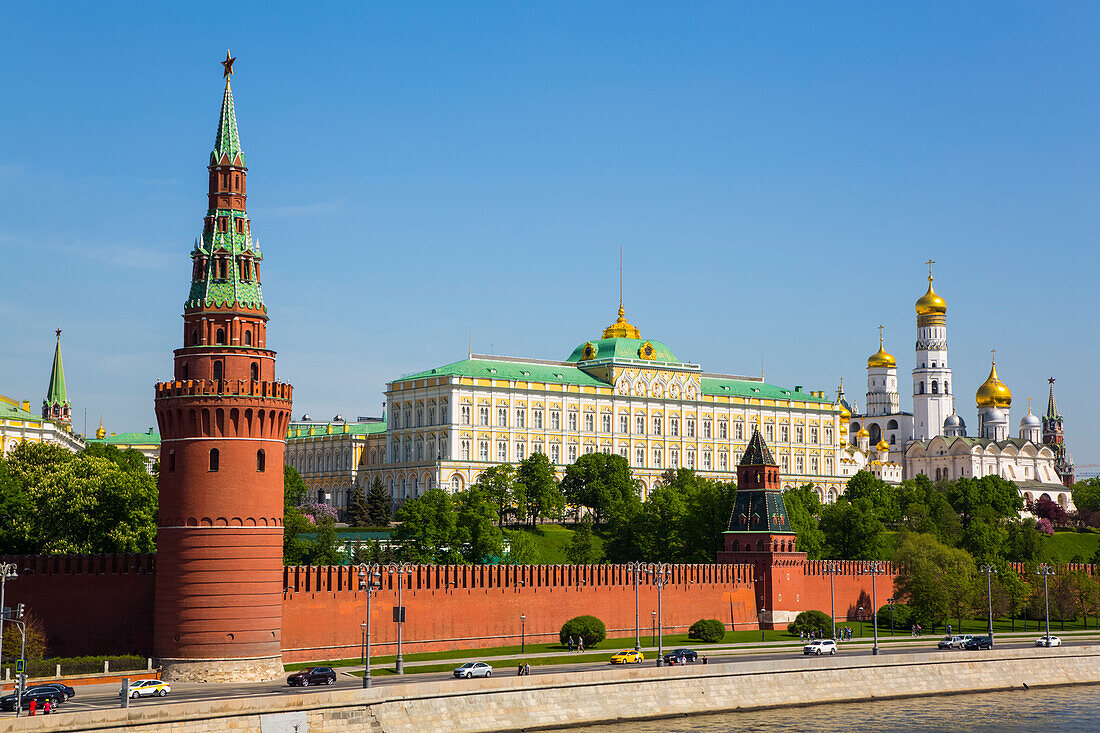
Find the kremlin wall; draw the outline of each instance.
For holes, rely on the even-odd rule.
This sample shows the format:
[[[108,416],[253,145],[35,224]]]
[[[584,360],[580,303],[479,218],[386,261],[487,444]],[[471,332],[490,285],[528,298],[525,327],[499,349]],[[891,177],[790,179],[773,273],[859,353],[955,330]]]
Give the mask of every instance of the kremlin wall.
[[[528,641],[554,641],[563,622],[576,615],[591,614],[606,622],[610,636],[630,636],[635,624],[634,580],[628,565],[457,565],[453,566],[415,566],[405,574],[402,602],[406,609],[402,648],[405,653],[520,643],[522,615],[526,615],[525,636]],[[155,554],[76,556],[7,556],[0,559],[19,568],[20,580],[7,586],[9,604],[23,603],[45,626],[52,656],[132,652],[152,656],[153,641]],[[732,629],[759,629],[758,607],[762,604],[785,615],[811,609],[830,611],[829,577],[821,562],[802,560],[778,566],[770,577],[759,580],[751,564],[672,565],[670,580],[661,591],[664,633],[683,633],[699,618],[716,618]],[[282,569],[282,661],[289,662],[358,657],[362,638],[360,624],[365,621],[366,595],[358,590],[358,569],[353,566],[290,567]],[[842,622],[865,594],[871,596],[873,577],[880,606],[892,593],[893,575],[864,575],[859,562],[844,562],[834,577],[837,618]],[[397,604],[398,575],[382,571],[382,588],[372,595],[372,653],[396,653],[396,630],[391,611]],[[652,613],[657,607],[657,589],[642,574],[638,591],[642,639],[652,634]],[[768,610],[764,626],[785,629],[786,621],[780,621]],[[760,596],[765,586],[770,586],[772,593]]]

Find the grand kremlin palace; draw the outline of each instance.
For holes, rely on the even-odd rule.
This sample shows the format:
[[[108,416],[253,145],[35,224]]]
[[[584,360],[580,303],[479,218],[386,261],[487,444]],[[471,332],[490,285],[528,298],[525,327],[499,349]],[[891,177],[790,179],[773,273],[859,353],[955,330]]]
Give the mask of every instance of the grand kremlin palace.
[[[398,503],[440,486],[459,492],[477,479],[481,471],[495,464],[520,461],[534,452],[547,455],[561,477],[566,466],[585,453],[617,453],[628,460],[645,496],[665,470],[686,467],[706,477],[734,481],[740,457],[758,421],[768,444],[775,447],[784,488],[812,482],[824,501],[831,501],[841,494],[848,477],[837,474],[838,458],[844,439],[839,407],[822,392],[777,387],[757,378],[707,373],[700,366],[677,358],[663,342],[643,339],[637,327],[627,322],[621,304],[617,321],[603,331],[602,338],[580,344],[564,362],[470,354],[467,359],[390,381],[386,393],[388,419],[385,431],[371,435],[363,452],[359,481],[366,486],[378,475]],[[333,496],[335,505],[346,505],[346,498]],[[294,435],[287,451],[293,456]]]

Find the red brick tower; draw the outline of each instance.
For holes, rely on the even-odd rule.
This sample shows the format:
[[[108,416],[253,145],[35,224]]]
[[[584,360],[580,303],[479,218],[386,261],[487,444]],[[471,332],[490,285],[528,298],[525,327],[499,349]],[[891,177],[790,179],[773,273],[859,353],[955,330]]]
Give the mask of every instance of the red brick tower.
[[[267,312],[260,289],[261,252],[253,242],[245,202],[247,168],[239,141],[230,81],[233,59],[226,55],[224,95],[215,146],[209,161],[209,203],[202,235],[192,251],[192,282],[183,315],[183,347],[175,350],[174,379],[156,384],[155,409],[162,438],[159,487],[160,496],[154,632],[154,647],[167,679],[198,681],[234,679],[272,679],[282,674],[281,655],[283,472],[285,437],[290,417],[292,386],[275,380],[275,352],[266,347]]]
[[[1060,414],[1057,407],[1054,392],[1054,384],[1055,380],[1052,376],[1048,380],[1050,387],[1047,410],[1042,420],[1042,440],[1055,454],[1054,468],[1064,486],[1071,489],[1075,481],[1075,475],[1074,466],[1067,454],[1064,438],[1063,418]]]
[[[781,491],[779,468],[757,427],[751,437],[738,467],[737,492],[728,530],[723,534],[724,549],[717,553],[717,563],[751,563],[754,567],[757,609],[761,625],[772,629],[792,621],[800,600],[806,554],[796,550],[796,535],[788,519]]]

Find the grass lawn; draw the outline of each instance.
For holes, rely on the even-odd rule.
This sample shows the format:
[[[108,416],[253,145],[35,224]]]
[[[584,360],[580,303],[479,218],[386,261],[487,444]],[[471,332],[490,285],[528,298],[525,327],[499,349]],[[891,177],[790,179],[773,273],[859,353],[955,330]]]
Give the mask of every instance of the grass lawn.
[[[514,527],[510,529],[527,533],[533,540],[538,553],[534,560],[535,564],[569,564],[566,553],[571,543],[574,534],[573,530],[562,525],[546,524],[533,527]],[[593,536],[593,546],[598,554],[602,554],[604,540],[594,531]]]
[[[1084,562],[1090,562],[1100,546],[1100,533],[1092,531],[1084,533],[1068,532],[1056,532],[1053,536],[1046,538],[1045,543],[1050,553],[1050,559],[1054,562],[1071,562],[1075,556]]]

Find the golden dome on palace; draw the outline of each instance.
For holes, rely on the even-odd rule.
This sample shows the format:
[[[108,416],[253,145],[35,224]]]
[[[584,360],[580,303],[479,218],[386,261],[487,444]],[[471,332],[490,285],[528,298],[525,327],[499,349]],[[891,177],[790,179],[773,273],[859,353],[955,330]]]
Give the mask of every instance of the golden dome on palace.
[[[889,446],[884,440],[880,440],[876,446],[876,450],[880,452],[883,451],[889,452]]]
[[[994,360],[989,376],[977,390],[975,398],[977,407],[981,408],[988,407],[1010,407],[1012,402],[1012,395],[1008,387],[998,377]]]
[[[625,320],[625,310],[621,302],[620,304],[617,320],[604,330],[602,339],[621,338],[640,339],[640,330],[635,326]]]
[[[928,288],[925,294],[916,301],[915,308],[917,316],[932,315],[942,315],[946,314],[947,308],[945,300],[933,290],[932,277],[930,276],[928,282]]]
[[[847,420],[852,416],[850,411],[844,403],[839,403],[840,411],[840,415],[842,419]]]

